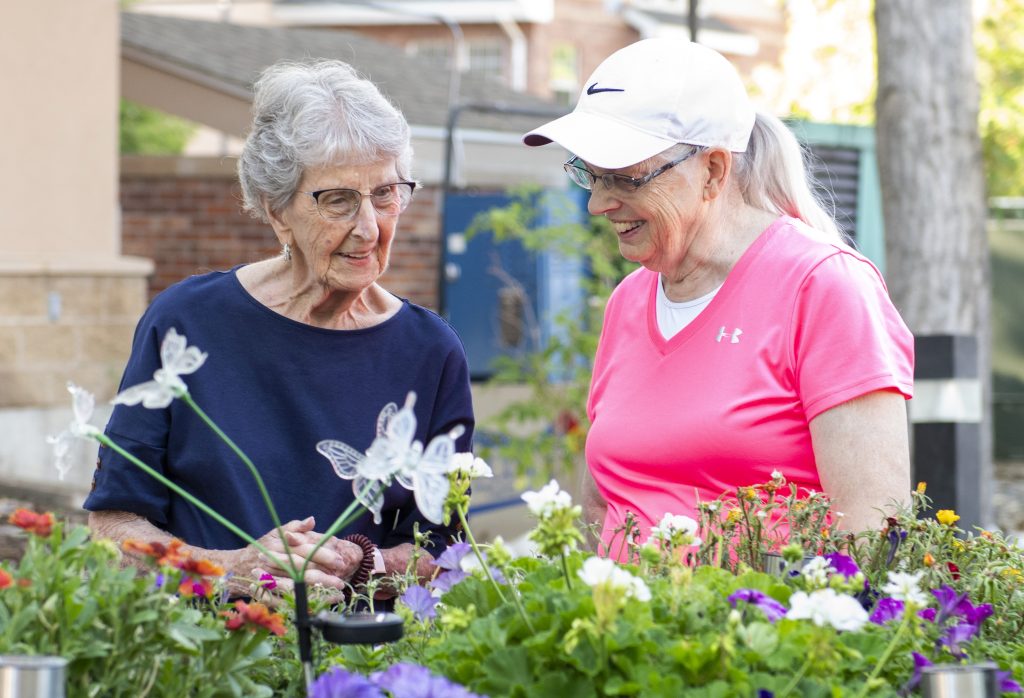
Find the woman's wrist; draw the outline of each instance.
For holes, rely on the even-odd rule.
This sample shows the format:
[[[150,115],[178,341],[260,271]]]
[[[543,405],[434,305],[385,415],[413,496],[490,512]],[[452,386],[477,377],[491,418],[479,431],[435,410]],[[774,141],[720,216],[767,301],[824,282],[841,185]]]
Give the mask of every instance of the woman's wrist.
[[[361,561],[349,581],[353,587],[364,586],[377,566],[377,560],[380,552],[370,539],[364,535],[360,534],[351,534],[341,539],[347,541],[359,546],[362,550],[363,556]]]

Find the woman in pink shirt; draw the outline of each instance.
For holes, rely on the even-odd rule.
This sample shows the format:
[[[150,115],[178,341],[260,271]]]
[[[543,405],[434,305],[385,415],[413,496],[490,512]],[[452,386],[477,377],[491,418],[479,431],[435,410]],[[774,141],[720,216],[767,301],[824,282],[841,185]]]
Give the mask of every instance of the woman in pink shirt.
[[[638,519],[642,541],[665,513],[695,516],[696,501],[710,501],[739,486],[767,482],[775,469],[803,490],[825,491],[844,515],[843,528],[857,531],[877,526],[894,503],[910,499],[910,467],[905,400],[912,395],[913,338],[888,297],[882,277],[872,263],[849,246],[811,192],[799,145],[779,119],[754,111],[737,72],[720,54],[700,45],[672,39],[649,39],[632,44],[608,57],[589,78],[574,111],[525,135],[527,146],[556,142],[574,154],[564,167],[574,182],[591,191],[589,211],[612,221],[622,256],[643,265],[616,288],[607,306],[589,395],[585,517],[599,524],[606,544],[631,512]]]

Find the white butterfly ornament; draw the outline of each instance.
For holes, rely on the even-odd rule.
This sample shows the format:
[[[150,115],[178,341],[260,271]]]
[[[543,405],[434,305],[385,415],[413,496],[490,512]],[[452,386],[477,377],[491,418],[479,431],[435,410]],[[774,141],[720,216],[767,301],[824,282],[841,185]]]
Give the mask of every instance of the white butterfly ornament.
[[[394,477],[405,488],[413,491],[418,508],[429,521],[438,524],[443,522],[443,506],[449,490],[448,472],[451,459],[455,452],[455,440],[466,430],[460,424],[447,433],[434,437],[426,447],[414,439],[417,423],[413,408],[416,398],[415,393],[410,392],[403,407],[399,409],[395,403],[387,403],[378,416],[376,437],[364,454],[344,443],[336,440],[322,440],[317,445],[317,450],[328,459],[339,477],[353,481],[353,490],[358,501],[373,513],[375,523],[380,524],[384,490]]]

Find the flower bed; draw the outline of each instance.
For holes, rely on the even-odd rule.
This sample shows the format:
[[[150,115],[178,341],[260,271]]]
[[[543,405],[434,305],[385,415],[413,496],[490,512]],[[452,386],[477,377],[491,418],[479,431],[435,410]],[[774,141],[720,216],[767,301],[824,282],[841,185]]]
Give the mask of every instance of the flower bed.
[[[629,522],[600,557],[580,551],[579,509],[555,482],[522,496],[538,522],[531,535],[539,555],[514,559],[500,539],[479,546],[467,521],[471,480],[490,474],[487,465],[469,455],[453,454],[454,434],[437,436],[425,449],[413,441],[412,394],[404,407],[381,417],[383,428],[365,457],[329,463],[352,487],[365,510],[376,511],[382,486],[395,479],[411,489],[428,520],[460,519],[466,538],[439,557],[437,574],[423,587],[412,572],[387,580],[401,595],[396,608],[406,632],[397,643],[306,647],[310,615],[327,606],[313,588],[308,604],[287,594],[276,612],[259,602],[274,580],[248,580],[256,601],[228,603],[221,569],[183,554],[179,546],[130,541],[125,548],[150,557],[154,571],[141,575],[119,564],[120,551],[79,526],[66,530],[50,516],[19,509],[10,519],[29,536],[27,551],[17,567],[0,566],[0,654],[57,654],[67,659],[70,696],[341,696],[410,698],[448,696],[665,696],[724,697],[847,696],[857,698],[914,694],[928,666],[992,661],[998,666],[1000,691],[1019,694],[1024,670],[1024,551],[995,532],[959,530],[954,511],[922,516],[928,504],[922,484],[909,507],[888,519],[880,531],[844,534],[826,496],[789,487],[781,473],[701,505],[699,521],[668,513],[645,541]],[[151,382],[126,390],[119,399],[160,407],[181,398],[198,411],[180,377],[198,370],[205,357],[176,333],[168,338],[167,364]],[[120,448],[89,423],[93,397],[71,385],[76,419],[54,443],[60,461],[72,437],[90,438]],[[352,592],[351,603],[371,605],[380,579]],[[781,555],[781,574],[761,573],[765,551]],[[239,451],[272,513],[273,505],[254,464]],[[327,530],[332,534],[358,513],[353,504]],[[233,524],[198,501],[199,508],[234,531]],[[283,565],[299,581],[305,566]]]

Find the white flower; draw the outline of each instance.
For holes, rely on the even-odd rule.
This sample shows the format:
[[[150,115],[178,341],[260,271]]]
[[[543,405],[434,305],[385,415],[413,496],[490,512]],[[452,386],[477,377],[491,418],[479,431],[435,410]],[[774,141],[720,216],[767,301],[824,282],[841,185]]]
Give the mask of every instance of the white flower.
[[[557,481],[553,479],[539,491],[527,491],[520,496],[527,505],[530,512],[539,518],[544,518],[561,509],[566,509],[572,506],[571,496],[561,489]]]
[[[857,631],[868,621],[869,616],[858,601],[851,596],[837,593],[833,588],[818,589],[809,594],[802,591],[794,592],[789,599],[790,608],[785,617],[792,619],[807,619],[819,626],[829,625],[838,630]]]
[[[699,527],[698,523],[688,516],[665,513],[658,525],[651,528],[649,540],[671,541],[675,538],[681,538],[684,544],[691,545],[700,545],[701,540],[695,535]]]
[[[777,469],[776,469],[772,471],[771,475],[771,479],[775,480],[779,480],[783,479],[783,474]]]
[[[466,430],[460,424],[448,433],[435,436],[426,447],[414,439],[417,422],[413,409],[416,399],[415,392],[409,392],[401,410],[395,403],[388,403],[380,412],[377,422],[377,436],[364,454],[338,440],[323,440],[316,445],[317,450],[328,459],[339,477],[353,480],[353,490],[359,502],[374,514],[374,522],[380,524],[384,490],[394,477],[405,488],[413,491],[417,506],[426,519],[437,524],[442,523],[444,502],[448,495],[450,483],[447,477],[455,451],[455,440]]]
[[[882,588],[882,592],[897,600],[923,607],[928,605],[929,599],[920,588],[920,582],[925,572],[909,573],[890,571],[887,584]]]
[[[825,587],[828,583],[828,577],[830,573],[834,571],[827,560],[821,556],[816,556],[805,564],[801,570],[801,573],[810,584],[816,587]]]
[[[493,477],[493,472],[489,465],[482,459],[474,456],[471,452],[465,452],[461,453],[455,453],[452,457],[450,464],[450,472],[461,471],[468,475],[471,479],[484,478],[489,478]]]
[[[614,561],[609,559],[595,556],[588,558],[578,572],[578,576],[589,586],[593,587],[602,586],[607,586],[612,589],[621,591],[627,597],[646,602],[651,599],[651,592],[643,580],[618,567]]]
[[[91,393],[71,382],[67,382],[67,389],[72,396],[73,418],[68,428],[56,436],[48,436],[47,441],[53,448],[55,463],[59,476],[62,481],[72,465],[71,456],[71,446],[75,438],[90,439],[99,435],[101,431],[89,423],[93,415],[95,400]]]
[[[179,395],[188,391],[180,376],[190,374],[201,368],[208,355],[193,346],[188,348],[186,337],[178,334],[175,328],[170,327],[161,345],[161,368],[155,371],[153,380],[127,388],[114,398],[113,404],[135,405],[141,403],[147,409],[161,409],[166,407]]]

